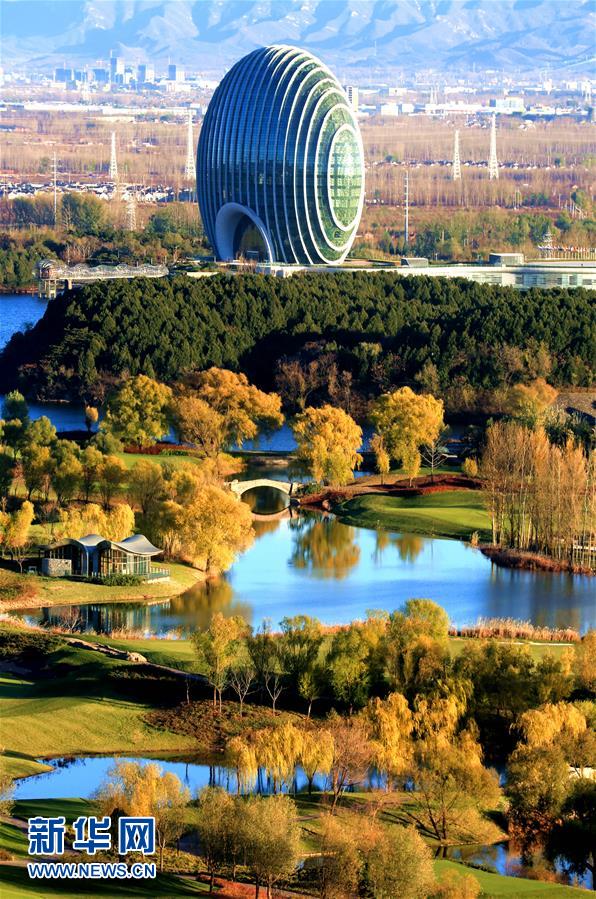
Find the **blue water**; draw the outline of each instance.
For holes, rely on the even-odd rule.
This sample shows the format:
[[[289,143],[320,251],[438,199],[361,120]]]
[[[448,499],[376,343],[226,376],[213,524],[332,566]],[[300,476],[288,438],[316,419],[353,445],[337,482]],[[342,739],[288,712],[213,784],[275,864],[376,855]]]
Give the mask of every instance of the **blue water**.
[[[255,523],[257,538],[251,547],[237,559],[227,577],[221,581],[199,584],[182,595],[156,604],[136,603],[98,603],[27,610],[21,613],[31,623],[58,624],[68,621],[74,630],[104,632],[122,628],[157,636],[207,627],[213,613],[239,614],[256,627],[267,617],[276,626],[282,617],[305,613],[330,625],[364,618],[368,609],[395,610],[410,598],[430,598],[444,607],[455,625],[474,624],[479,617],[510,617],[548,626],[573,627],[582,631],[596,626],[596,604],[594,600],[594,581],[586,577],[505,569],[494,566],[480,551],[458,541],[348,527],[332,517],[307,514],[291,519]]]
[[[32,295],[20,295],[0,294],[0,350],[4,347],[14,333],[22,331],[36,323],[43,315],[47,305],[47,301]]]
[[[127,761],[158,764],[164,771],[174,773],[190,791],[193,799],[199,790],[206,786],[220,786],[231,792],[237,792],[237,779],[234,770],[215,762],[208,764],[199,759],[181,760],[141,757],[78,756],[80,757],[39,760],[52,765],[52,771],[17,780],[14,796],[16,800],[40,800],[54,798],[76,798],[90,799],[108,776],[116,761]],[[307,779],[302,769],[297,768],[294,781],[290,786],[293,792],[307,789]],[[254,788],[261,792],[271,792],[272,786],[261,771]],[[316,789],[325,789],[325,777],[316,777],[314,783]],[[370,786],[379,784],[379,777],[371,773],[366,783]]]

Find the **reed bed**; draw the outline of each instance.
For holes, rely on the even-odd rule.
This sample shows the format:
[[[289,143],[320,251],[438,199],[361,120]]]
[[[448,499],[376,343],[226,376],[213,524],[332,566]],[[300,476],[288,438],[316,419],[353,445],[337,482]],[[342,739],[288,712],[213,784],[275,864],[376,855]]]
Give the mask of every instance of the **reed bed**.
[[[578,631],[572,628],[552,628],[544,626],[535,626],[531,622],[518,620],[510,618],[479,618],[476,624],[458,628],[452,627],[449,635],[468,638],[487,639],[494,638],[524,640],[540,642],[573,643],[581,642],[581,637]]]

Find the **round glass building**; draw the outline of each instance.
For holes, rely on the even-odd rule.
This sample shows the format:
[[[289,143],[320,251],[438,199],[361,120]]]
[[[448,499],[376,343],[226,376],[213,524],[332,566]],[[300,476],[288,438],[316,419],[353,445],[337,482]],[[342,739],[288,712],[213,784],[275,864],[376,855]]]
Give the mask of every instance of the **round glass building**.
[[[337,264],[344,260],[356,234],[364,198],[364,167],[362,142],[358,125],[342,88],[328,68],[314,56],[290,46],[273,46],[254,51],[235,64],[218,86],[209,105],[200,135],[197,157],[197,193],[205,231],[219,259],[229,260],[241,257],[292,264]]]

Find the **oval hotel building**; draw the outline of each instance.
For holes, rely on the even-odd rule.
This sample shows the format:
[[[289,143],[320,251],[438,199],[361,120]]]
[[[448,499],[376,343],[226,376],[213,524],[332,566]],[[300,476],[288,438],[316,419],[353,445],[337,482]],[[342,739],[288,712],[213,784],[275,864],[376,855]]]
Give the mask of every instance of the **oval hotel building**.
[[[219,260],[232,260],[239,257],[289,264],[339,264],[345,259],[356,234],[364,199],[364,162],[362,142],[357,122],[339,82],[325,65],[309,53],[290,46],[273,46],[256,50],[237,62],[221,81],[209,105],[202,128],[197,153],[197,193],[205,230]]]

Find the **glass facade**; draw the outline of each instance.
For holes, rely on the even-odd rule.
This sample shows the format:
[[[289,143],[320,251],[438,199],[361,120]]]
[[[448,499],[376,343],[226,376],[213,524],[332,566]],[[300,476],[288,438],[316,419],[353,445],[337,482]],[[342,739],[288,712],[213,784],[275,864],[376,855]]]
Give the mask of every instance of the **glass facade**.
[[[197,162],[197,194],[205,230],[218,258],[226,260],[240,255],[289,264],[336,264],[344,260],[356,235],[364,197],[364,168],[362,142],[356,119],[343,90],[331,72],[316,57],[294,47],[273,46],[254,51],[234,65],[217,88],[207,110],[198,145]]]

